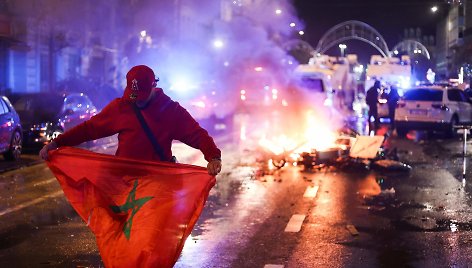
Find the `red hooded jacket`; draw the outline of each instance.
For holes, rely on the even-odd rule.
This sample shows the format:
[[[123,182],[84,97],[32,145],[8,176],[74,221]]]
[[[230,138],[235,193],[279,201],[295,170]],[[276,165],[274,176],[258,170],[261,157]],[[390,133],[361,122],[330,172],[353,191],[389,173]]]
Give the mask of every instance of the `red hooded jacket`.
[[[101,112],[94,116],[89,120],[78,125],[66,132],[58,136],[55,140],[58,146],[75,146],[84,142],[118,134],[118,146],[116,154],[118,156],[142,160],[160,160],[159,155],[155,151],[150,141],[142,127],[133,109],[132,103],[122,98],[117,98],[108,104]],[[160,88],[156,88],[156,94],[154,97],[141,112],[159,144],[162,148],[167,159],[171,159],[172,155],[171,146],[173,140],[178,140],[194,148],[201,150],[206,160],[210,162],[212,158],[221,158],[221,152],[215,144],[212,138],[179,103],[171,100]]]

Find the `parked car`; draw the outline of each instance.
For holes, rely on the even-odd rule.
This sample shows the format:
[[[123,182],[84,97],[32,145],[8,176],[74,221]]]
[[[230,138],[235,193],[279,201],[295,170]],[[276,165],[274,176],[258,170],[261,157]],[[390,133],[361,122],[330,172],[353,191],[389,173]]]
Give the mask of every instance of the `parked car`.
[[[23,143],[25,147],[38,147],[47,143],[65,131],[90,118],[97,113],[97,109],[86,95],[81,93],[58,94],[50,93],[27,93],[14,96],[13,106],[19,114],[22,121],[23,129]]]
[[[405,136],[409,130],[418,130],[441,131],[445,132],[451,138],[456,132],[455,126],[459,124],[472,123],[472,104],[461,89],[454,87],[432,86],[424,86],[410,89],[406,91],[401,99],[399,100],[395,114],[395,124],[397,132],[399,136]]]
[[[6,161],[14,161],[19,160],[21,155],[22,149],[22,127],[20,122],[20,118],[18,114],[6,96],[0,96],[0,153],[2,153]]]

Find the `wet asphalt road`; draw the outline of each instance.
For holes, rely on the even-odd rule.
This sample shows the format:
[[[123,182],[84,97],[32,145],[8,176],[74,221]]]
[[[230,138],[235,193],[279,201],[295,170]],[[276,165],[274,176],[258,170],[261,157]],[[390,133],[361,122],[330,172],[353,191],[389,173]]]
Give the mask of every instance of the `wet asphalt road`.
[[[441,136],[425,137],[420,133],[404,139],[390,138],[388,145],[397,149],[400,160],[413,166],[411,172],[393,172],[358,169],[341,170],[334,168],[303,172],[301,167],[285,167],[277,171],[267,171],[254,145],[228,141],[223,148],[224,169],[211,193],[205,208],[193,232],[187,241],[176,267],[467,267],[472,261],[471,187],[472,167],[467,169],[463,180],[462,140],[444,140]],[[0,267],[102,267],[93,236],[82,221],[77,217],[64,198],[58,185],[43,163],[0,173]],[[203,165],[204,161],[193,151],[178,146],[177,153],[181,161]],[[284,232],[293,215],[300,215],[303,219],[298,232]],[[303,197],[308,189],[317,189],[315,197]],[[350,224],[358,231],[357,235],[348,229]],[[471,150],[464,160],[470,161]]]
[[[461,141],[439,140],[392,140],[390,145],[398,148],[400,158],[414,167],[411,172],[398,172],[325,169],[313,172],[301,172],[299,168],[289,167],[273,174],[242,181],[234,201],[223,205],[216,218],[206,222],[207,229],[195,238],[195,244],[185,249],[178,267],[263,267],[270,264],[286,267],[467,267],[471,263],[470,196],[470,185],[462,180],[462,157],[458,153],[462,148]],[[305,215],[300,233],[283,232],[292,215]],[[244,173],[255,162],[248,160],[249,163],[240,163],[240,168],[230,171],[237,178],[253,176]],[[316,198],[303,198],[308,186],[318,186]],[[359,234],[354,236],[348,229],[347,225],[353,225]],[[202,257],[202,251],[211,253]],[[467,170],[466,179],[471,175]],[[250,159],[247,155],[241,159]],[[201,249],[197,244],[204,244]]]

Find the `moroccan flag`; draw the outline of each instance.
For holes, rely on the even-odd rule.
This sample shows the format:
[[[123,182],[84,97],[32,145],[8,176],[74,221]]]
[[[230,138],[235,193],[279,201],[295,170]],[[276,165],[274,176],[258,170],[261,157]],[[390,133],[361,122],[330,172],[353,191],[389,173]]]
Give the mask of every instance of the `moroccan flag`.
[[[94,233],[103,262],[107,268],[122,267],[172,267],[178,259],[186,239],[191,232],[203,208],[210,190],[215,185],[215,177],[208,175],[206,168],[181,164],[141,161],[100,154],[77,148],[64,147],[49,153],[48,165],[61,185],[65,195],[73,207]]]

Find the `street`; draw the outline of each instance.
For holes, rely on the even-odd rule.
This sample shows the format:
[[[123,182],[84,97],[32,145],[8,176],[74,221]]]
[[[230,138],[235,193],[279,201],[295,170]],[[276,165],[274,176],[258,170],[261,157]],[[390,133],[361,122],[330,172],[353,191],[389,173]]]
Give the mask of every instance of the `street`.
[[[223,151],[224,169],[217,179],[217,185],[212,189],[204,210],[185,246],[175,267],[449,267],[466,267],[471,261],[472,232],[470,201],[470,169],[466,170],[466,181],[462,181],[463,163],[461,139],[443,139],[439,136],[427,138],[413,132],[406,140],[390,136],[390,146],[396,147],[401,161],[412,166],[411,172],[379,170],[338,170],[332,167],[306,172],[299,166],[286,166],[278,170],[266,170],[260,155],[248,141],[243,142],[227,137],[217,139]],[[0,267],[103,267],[93,235],[64,198],[59,185],[45,164],[40,162],[4,172],[0,176],[1,203],[0,212]],[[202,165],[206,164],[198,151],[176,143],[173,150],[181,162]],[[97,146],[95,150],[113,154],[113,147]]]
[[[0,0],[0,267],[95,268],[109,266],[148,266],[165,262],[178,268],[448,267],[472,266],[472,17],[472,0],[423,1],[401,0],[392,1],[250,0],[157,1],[145,0],[102,1]],[[150,162],[160,159],[178,164]],[[93,153],[69,147],[74,145]],[[56,150],[47,161],[48,152]]]

